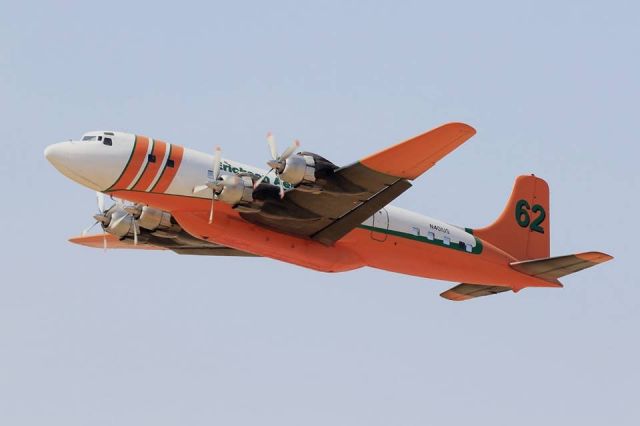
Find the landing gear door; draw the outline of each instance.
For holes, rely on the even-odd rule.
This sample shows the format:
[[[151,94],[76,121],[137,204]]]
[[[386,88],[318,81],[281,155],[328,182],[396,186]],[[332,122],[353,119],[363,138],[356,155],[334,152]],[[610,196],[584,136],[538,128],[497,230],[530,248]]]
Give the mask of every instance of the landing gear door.
[[[374,229],[370,231],[370,235],[373,240],[382,242],[386,241],[388,235],[386,232],[389,227],[389,216],[387,211],[383,208],[377,212],[372,216],[372,224]]]

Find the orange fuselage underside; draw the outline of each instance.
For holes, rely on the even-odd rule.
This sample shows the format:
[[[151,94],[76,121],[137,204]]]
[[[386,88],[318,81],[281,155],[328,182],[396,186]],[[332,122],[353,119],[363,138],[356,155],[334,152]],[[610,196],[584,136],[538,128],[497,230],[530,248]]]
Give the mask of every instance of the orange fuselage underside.
[[[134,202],[147,204],[170,212],[186,232],[198,238],[261,256],[267,257],[324,272],[339,272],[352,270],[365,266],[411,275],[442,280],[481,284],[509,286],[517,291],[525,287],[556,287],[560,285],[517,272],[508,265],[516,259],[487,242],[482,241],[483,249],[479,255],[448,249],[393,235],[379,235],[367,229],[357,228],[330,247],[311,240],[281,233],[248,222],[241,218],[237,212],[225,203],[217,202],[213,224],[208,223],[209,200],[200,198],[132,191],[120,190],[111,192],[113,196]]]

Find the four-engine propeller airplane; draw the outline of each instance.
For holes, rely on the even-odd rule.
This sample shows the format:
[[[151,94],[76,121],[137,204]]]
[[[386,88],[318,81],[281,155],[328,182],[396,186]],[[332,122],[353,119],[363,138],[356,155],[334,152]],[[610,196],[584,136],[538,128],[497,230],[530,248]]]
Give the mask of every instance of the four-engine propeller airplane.
[[[390,205],[391,201],[411,187],[411,182],[476,133],[466,124],[450,123],[364,158],[350,165],[341,167],[314,153],[297,151],[298,141],[278,155],[274,138],[267,136],[272,158],[267,171],[222,158],[218,147],[213,156],[159,140],[122,132],[96,131],[87,133],[79,140],[49,145],[45,151],[46,158],[65,176],[98,192],[98,214],[94,216],[105,232],[100,235],[82,235],[69,241],[91,247],[173,250],[178,253],[220,256],[263,256],[324,272],[341,272],[367,266],[405,274],[461,283],[441,294],[445,298],[458,301],[512,290],[517,292],[526,287],[563,287],[558,278],[609,260],[611,256],[597,251],[550,258],[550,228],[549,189],[545,181],[533,175],[518,177],[504,211],[492,225],[478,229],[462,228]],[[127,204],[120,201],[105,209],[103,193],[131,203]]]

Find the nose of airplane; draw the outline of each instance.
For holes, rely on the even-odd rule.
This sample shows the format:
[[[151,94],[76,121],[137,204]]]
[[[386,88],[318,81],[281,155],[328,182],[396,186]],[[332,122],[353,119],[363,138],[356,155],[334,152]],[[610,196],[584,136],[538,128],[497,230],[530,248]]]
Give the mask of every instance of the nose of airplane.
[[[97,191],[103,191],[109,188],[116,180],[122,171],[132,147],[127,145],[116,147],[106,146],[99,142],[75,141],[67,141],[54,144],[47,146],[44,151],[45,158],[61,173],[71,179],[85,186]]]
[[[63,166],[65,158],[65,142],[50,145],[45,148],[44,153],[45,158],[55,167],[58,169]]]

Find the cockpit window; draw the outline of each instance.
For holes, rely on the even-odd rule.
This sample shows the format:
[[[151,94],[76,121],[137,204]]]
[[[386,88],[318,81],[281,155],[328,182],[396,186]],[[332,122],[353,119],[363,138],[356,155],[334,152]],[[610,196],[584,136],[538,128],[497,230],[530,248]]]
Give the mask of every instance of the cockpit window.
[[[103,141],[104,146],[105,145],[112,146],[112,139],[110,138],[105,137]]]
[[[89,141],[96,140],[97,138],[97,136],[93,135],[82,136],[82,141]]]

